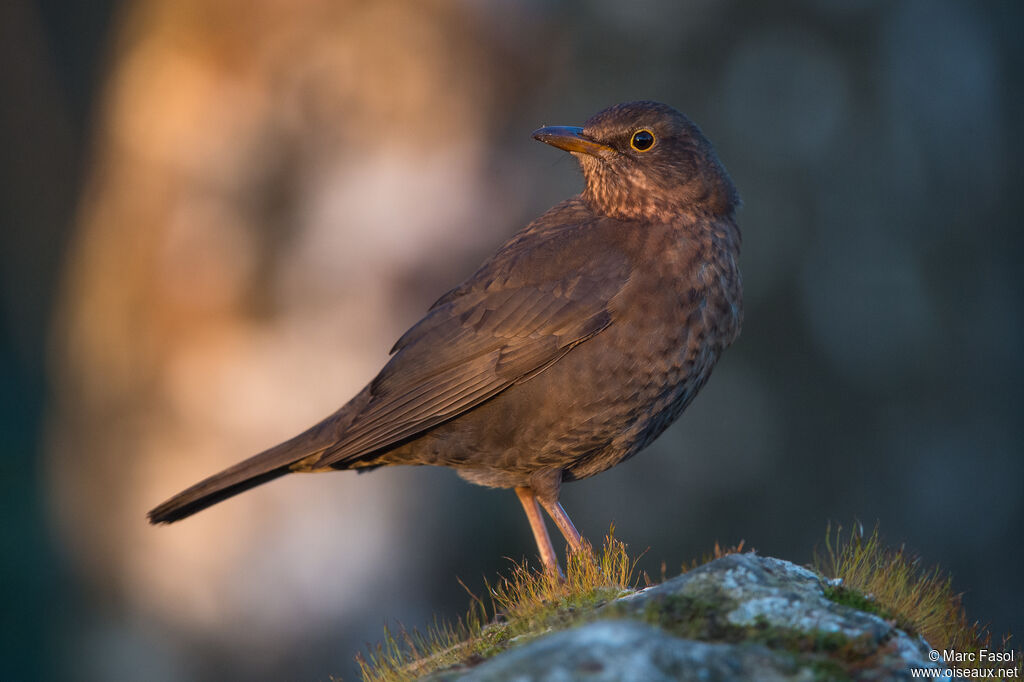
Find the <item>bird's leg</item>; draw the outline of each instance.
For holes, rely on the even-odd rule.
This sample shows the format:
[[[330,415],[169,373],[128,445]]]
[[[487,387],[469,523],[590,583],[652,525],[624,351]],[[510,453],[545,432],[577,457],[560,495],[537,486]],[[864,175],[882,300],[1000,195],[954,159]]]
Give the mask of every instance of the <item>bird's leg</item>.
[[[548,573],[555,576],[564,577],[558,564],[557,557],[541,513],[536,494],[530,487],[520,486],[514,489],[523,506],[531,527],[542,560]]]
[[[579,552],[583,547],[581,536],[559,502],[560,489],[564,472],[560,469],[549,468],[537,471],[531,476],[530,487],[539,502],[558,527],[573,552]]]
[[[573,552],[579,552],[582,548],[582,538],[562,506],[557,500],[550,500],[542,497],[538,500],[555,523],[568,543]]]

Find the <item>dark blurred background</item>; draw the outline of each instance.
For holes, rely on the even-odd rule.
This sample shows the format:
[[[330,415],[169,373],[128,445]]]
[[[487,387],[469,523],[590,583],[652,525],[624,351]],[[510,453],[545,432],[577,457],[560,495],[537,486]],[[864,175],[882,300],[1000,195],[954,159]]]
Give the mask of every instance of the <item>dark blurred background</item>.
[[[167,529],[146,526],[144,511],[195,480],[298,431],[346,401],[382,366],[391,343],[433,301],[532,217],[582,186],[574,162],[528,137],[541,124],[576,124],[608,104],[641,97],[665,101],[688,113],[713,141],[741,191],[747,321],[742,336],[687,414],[645,454],[597,478],[567,486],[562,499],[584,534],[597,541],[612,522],[652,576],[741,538],[762,553],[807,563],[830,521],[879,523],[884,537],[951,571],[971,618],[1023,637],[1024,491],[1022,448],[1021,91],[1023,7],[1019,2],[755,0],[549,2],[492,0],[230,0],[0,2],[0,220],[0,460],[4,511],[0,678],[7,680],[252,680],[353,678],[353,654],[395,620],[413,626],[464,613],[468,600],[457,577],[479,593],[484,580],[535,549],[514,495],[470,486],[447,470],[406,469],[283,479]]]

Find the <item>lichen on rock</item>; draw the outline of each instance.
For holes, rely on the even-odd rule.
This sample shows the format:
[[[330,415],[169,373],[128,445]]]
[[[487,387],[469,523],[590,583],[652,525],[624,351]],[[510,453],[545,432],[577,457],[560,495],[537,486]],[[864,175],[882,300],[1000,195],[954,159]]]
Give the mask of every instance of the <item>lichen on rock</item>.
[[[534,680],[911,680],[911,668],[930,668],[927,642],[873,613],[831,600],[825,593],[830,583],[813,572],[788,562],[749,553],[728,555],[668,581],[613,600],[584,617],[584,624],[570,629],[546,634],[468,669],[443,671],[429,680],[529,681]]]

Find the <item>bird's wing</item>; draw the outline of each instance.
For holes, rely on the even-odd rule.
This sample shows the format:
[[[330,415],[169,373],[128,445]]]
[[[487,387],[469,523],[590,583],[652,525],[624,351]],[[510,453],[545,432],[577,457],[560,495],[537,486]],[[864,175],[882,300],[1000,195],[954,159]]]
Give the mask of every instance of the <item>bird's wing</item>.
[[[614,322],[609,303],[628,280],[628,257],[613,245],[621,226],[585,215],[559,216],[557,206],[542,222],[545,232],[528,227],[481,267],[474,276],[439,300],[422,320],[398,340],[391,359],[374,381],[334,414],[296,436],[208,478],[169,499],[148,514],[152,523],[171,523],[261,483],[293,471],[316,471],[385,449],[456,416],[549,366],[572,348]]]
[[[628,264],[624,255],[611,249],[587,258],[578,253],[557,258],[562,249],[547,247],[531,254],[518,253],[515,263],[492,263],[482,268],[472,285],[442,300],[395,344],[391,360],[369,386],[370,397],[356,417],[345,424],[337,442],[316,459],[315,467],[324,467],[387,448],[461,414],[544,369],[576,345],[598,333],[613,322],[608,303],[628,280]]]

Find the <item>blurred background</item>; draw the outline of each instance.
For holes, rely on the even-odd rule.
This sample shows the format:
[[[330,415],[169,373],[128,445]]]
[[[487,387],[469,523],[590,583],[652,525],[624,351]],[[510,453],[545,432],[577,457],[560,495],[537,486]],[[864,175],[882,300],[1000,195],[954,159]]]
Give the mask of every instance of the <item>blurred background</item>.
[[[743,195],[746,328],[694,405],[648,452],[609,473],[565,487],[562,500],[584,534],[597,541],[612,523],[652,576],[741,538],[762,553],[807,563],[830,521],[880,523],[884,538],[952,571],[971,618],[1024,638],[1020,581],[1024,555],[1021,173],[1023,6],[1018,2],[732,1],[286,0],[9,0],[0,5],[0,278],[0,443],[3,556],[0,678],[7,680],[308,680],[355,676],[354,654],[396,620],[413,627],[464,613],[468,600],[457,578],[480,594],[484,580],[536,549],[515,496],[468,485],[449,471],[423,468],[287,477],[171,527],[149,528],[145,511],[200,478],[297,432],[346,402],[383,365],[389,345],[432,303],[531,218],[582,187],[573,159],[529,139],[541,124],[577,124],[608,104],[641,97],[665,101],[690,114],[714,143]]]

